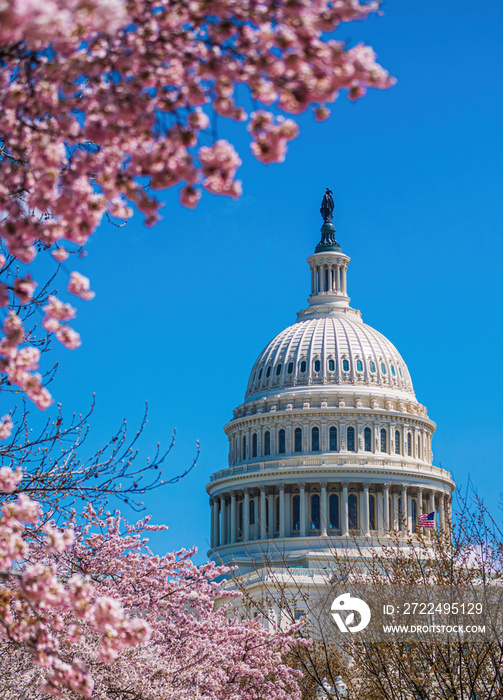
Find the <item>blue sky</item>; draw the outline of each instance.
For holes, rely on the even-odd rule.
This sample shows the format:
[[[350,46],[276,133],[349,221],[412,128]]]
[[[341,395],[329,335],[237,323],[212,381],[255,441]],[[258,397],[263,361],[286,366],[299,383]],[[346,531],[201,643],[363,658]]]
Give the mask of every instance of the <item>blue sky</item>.
[[[61,366],[52,390],[68,415],[86,410],[95,391],[97,402],[88,449],[99,448],[125,417],[134,432],[148,400],[151,420],[142,440],[143,455],[153,452],[157,441],[167,445],[174,425],[179,439],[166,467],[171,476],[184,470],[194,456],[196,438],[202,443],[197,468],[179,484],[156,491],[145,502],[155,521],[168,523],[171,529],[152,540],[156,552],[197,544],[203,561],[209,536],[209,508],[205,488],[209,475],[227,464],[227,441],[222,428],[243,398],[249,372],[259,352],[274,335],[295,321],[295,313],[305,306],[310,284],[306,260],[319,239],[321,197],[327,185],[334,191],[337,240],[351,258],[347,284],[353,307],[361,309],[364,321],[391,339],[409,366],[417,396],[438,426],[433,445],[435,463],[451,471],[460,485],[467,485],[468,474],[490,507],[496,511],[502,486],[502,381],[502,141],[503,107],[500,47],[503,5],[495,0],[480,5],[464,0],[387,1],[383,16],[341,27],[337,36],[350,42],[365,41],[374,46],[381,63],[399,79],[389,91],[373,91],[355,105],[340,95],[329,121],[318,125],[309,114],[300,118],[301,136],[291,143],[285,164],[262,166],[250,156],[247,135],[242,125],[220,125],[219,136],[232,139],[241,153],[244,195],[237,203],[205,194],[195,213],[178,206],[176,190],[164,194],[163,220],[155,229],[144,228],[138,215],[123,229],[103,225],[88,246],[88,256],[73,267],[90,277],[97,299],[80,304],[76,326],[84,341],[77,352],[57,351]]]

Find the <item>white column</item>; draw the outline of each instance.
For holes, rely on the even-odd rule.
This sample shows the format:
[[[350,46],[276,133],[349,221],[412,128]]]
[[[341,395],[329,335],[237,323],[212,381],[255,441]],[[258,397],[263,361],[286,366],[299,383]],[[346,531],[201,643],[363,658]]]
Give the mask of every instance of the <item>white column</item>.
[[[225,495],[220,497],[221,509],[221,531],[220,535],[221,535],[220,539],[222,545],[228,544],[228,537],[227,518],[228,516],[226,499]]]
[[[250,500],[249,489],[245,487],[244,492],[244,501],[243,508],[244,506],[243,519],[243,541],[249,541],[250,537],[250,525],[249,521],[250,505]]]
[[[327,536],[327,482],[321,482],[320,486],[321,486],[320,512],[320,536]]]
[[[211,503],[211,547],[214,548],[219,545],[218,528],[218,517],[219,513],[218,508],[218,503],[216,498],[212,498]]]
[[[341,269],[341,289],[343,293],[343,294],[347,294],[347,282],[346,273],[347,269],[346,266],[342,266]]]
[[[444,497],[441,493],[439,500],[439,526],[440,532],[445,533],[446,528],[445,527],[445,518],[444,501]]]
[[[389,497],[389,484],[383,484],[383,512],[384,516],[383,523],[383,528],[386,535],[390,529],[390,520]]]
[[[400,515],[402,520],[400,528],[404,536],[408,535],[407,534],[407,520],[408,516],[407,499],[407,487],[402,485],[401,500],[402,512]]]
[[[274,502],[275,500],[272,488],[268,495],[268,510],[269,514],[268,533],[268,538],[273,538],[275,533],[276,526],[275,519],[275,510],[274,506],[275,504]]]
[[[407,506],[408,512],[407,521],[407,531],[409,534],[412,533],[412,496],[409,494],[407,498]]]
[[[236,515],[236,491],[231,492],[230,515],[230,542],[235,543],[237,538]]]
[[[417,495],[417,515],[418,521],[423,512],[423,492],[422,488],[418,488]]]
[[[393,500],[393,514],[392,521],[393,527],[392,529],[396,531],[400,530],[400,519],[398,505],[398,493],[394,492],[392,496]]]
[[[306,505],[306,497],[305,486],[304,482],[299,484],[300,490],[300,500],[299,504],[300,524],[300,531],[299,533],[301,537],[307,537],[307,528]]]
[[[435,497],[434,491],[431,491],[430,493],[429,504],[429,512],[436,512]],[[436,518],[435,521],[436,523]]]
[[[337,265],[337,266],[335,269],[336,287],[336,291],[339,292],[340,292],[341,287],[340,280],[340,269],[341,269],[339,265]]]
[[[286,536],[285,531],[285,487],[282,483],[279,487],[279,535],[282,539]]]
[[[363,501],[364,499],[363,510],[364,515],[363,522],[363,533],[365,537],[370,537],[370,526],[369,519],[370,521],[369,512],[369,485],[364,483],[363,492]]]
[[[260,525],[260,539],[266,539],[267,535],[266,520],[266,496],[265,487],[262,486],[260,489],[260,512],[259,516],[260,520],[259,519]]]
[[[341,521],[341,532],[342,536],[348,536],[348,489],[349,485],[346,481],[342,485],[342,498]]]
[[[316,277],[314,268],[311,268],[311,293],[312,295],[316,294]]]

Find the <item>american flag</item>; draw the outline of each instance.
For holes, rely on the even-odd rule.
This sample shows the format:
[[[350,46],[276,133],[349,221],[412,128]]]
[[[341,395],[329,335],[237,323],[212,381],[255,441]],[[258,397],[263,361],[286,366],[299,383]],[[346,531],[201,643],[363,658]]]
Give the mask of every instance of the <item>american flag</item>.
[[[432,512],[423,514],[419,517],[418,522],[418,527],[435,528],[435,520],[436,512],[434,511]]]

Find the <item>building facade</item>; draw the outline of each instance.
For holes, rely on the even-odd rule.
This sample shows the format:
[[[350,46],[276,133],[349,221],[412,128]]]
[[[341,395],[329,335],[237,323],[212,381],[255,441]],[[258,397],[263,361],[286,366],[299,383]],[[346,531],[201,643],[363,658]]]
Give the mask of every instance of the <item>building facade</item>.
[[[404,540],[416,537],[418,520],[422,513],[437,512],[437,528],[448,529],[454,482],[448,472],[432,464],[432,436],[436,426],[416,398],[407,365],[389,340],[362,321],[361,312],[350,307],[347,278],[349,260],[336,241],[332,217],[333,201],[328,193],[322,202],[322,239],[307,261],[310,269],[308,307],[298,312],[296,322],[277,335],[260,354],[252,369],[243,403],[234,410],[233,419],[224,427],[229,441],[229,466],[213,474],[207,487],[211,508],[211,559],[238,566],[242,574],[253,570],[262,561],[299,568],[320,568],[336,546],[349,550],[380,546],[390,534]]]

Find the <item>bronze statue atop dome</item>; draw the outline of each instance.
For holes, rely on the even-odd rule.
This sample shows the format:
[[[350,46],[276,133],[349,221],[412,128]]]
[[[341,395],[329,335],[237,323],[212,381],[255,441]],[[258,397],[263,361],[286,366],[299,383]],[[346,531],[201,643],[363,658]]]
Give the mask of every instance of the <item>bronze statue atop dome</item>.
[[[323,197],[322,204],[321,202],[320,212],[323,218],[324,222],[331,222],[333,217],[334,201],[332,195],[332,191],[328,188],[326,188],[326,191]]]

